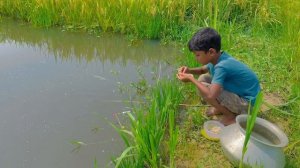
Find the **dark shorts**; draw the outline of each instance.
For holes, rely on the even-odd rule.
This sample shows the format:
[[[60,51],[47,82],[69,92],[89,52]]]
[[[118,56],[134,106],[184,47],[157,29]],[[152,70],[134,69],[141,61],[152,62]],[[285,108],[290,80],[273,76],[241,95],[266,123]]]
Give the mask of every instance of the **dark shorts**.
[[[220,104],[221,105],[225,107],[230,111],[236,114],[247,114],[248,110],[249,102],[244,99],[240,97],[236,94],[225,90],[222,90],[220,94],[217,98],[217,100]],[[211,76],[208,74],[204,74],[199,76],[198,80],[208,87],[210,87],[211,83]]]

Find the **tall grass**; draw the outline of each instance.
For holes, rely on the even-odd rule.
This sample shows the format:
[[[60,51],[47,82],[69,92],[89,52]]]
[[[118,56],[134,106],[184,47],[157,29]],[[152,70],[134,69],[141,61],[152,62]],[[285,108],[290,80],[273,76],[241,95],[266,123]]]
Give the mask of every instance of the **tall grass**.
[[[174,110],[171,110],[169,113],[169,167],[172,168],[176,168],[175,158],[176,144],[177,146],[178,129],[179,129],[178,126],[175,126],[176,122],[175,117],[176,115]]]
[[[176,133],[177,131],[175,127],[175,112],[183,97],[175,81],[160,81],[152,88],[148,104],[150,106],[135,108],[132,113],[127,113],[130,120],[130,127],[126,130],[121,128],[115,127],[117,129],[124,141],[126,148],[120,156],[114,160],[116,167],[148,167],[155,168],[162,167],[164,163],[162,158],[169,157],[171,166],[175,168],[174,155],[176,144]],[[162,145],[162,141],[165,137],[167,128],[169,131],[169,136],[170,156],[163,156]]]
[[[152,38],[168,38],[180,40],[185,34],[193,29],[191,25],[197,26],[205,24],[217,28],[220,21],[225,22],[230,21],[237,18],[238,22],[251,24],[252,18],[266,18],[268,11],[266,0],[249,1],[243,0],[227,0],[223,1],[219,0],[212,1],[208,0],[179,0],[175,1],[167,0],[112,0],[108,1],[100,0],[13,0],[0,0],[0,14],[25,20],[39,26],[46,26],[46,27],[58,25],[70,28],[91,29],[96,29],[104,31],[111,31],[134,34],[141,37]],[[262,24],[265,20],[261,19]]]
[[[174,2],[164,0],[160,1],[150,0],[146,1],[138,0],[133,1],[131,0],[113,0],[109,1],[99,0],[60,0],[62,1],[54,0],[18,0],[14,1],[6,0],[1,0],[0,3],[1,14],[18,18],[34,23],[36,25],[49,27],[55,25],[64,25],[70,28],[94,29],[101,28],[101,30],[105,31],[109,30],[124,33],[132,33],[143,37],[152,38],[156,38],[161,37],[162,30],[165,31],[174,25],[179,25],[183,23],[185,10],[186,10],[188,2],[187,0],[174,1]]]

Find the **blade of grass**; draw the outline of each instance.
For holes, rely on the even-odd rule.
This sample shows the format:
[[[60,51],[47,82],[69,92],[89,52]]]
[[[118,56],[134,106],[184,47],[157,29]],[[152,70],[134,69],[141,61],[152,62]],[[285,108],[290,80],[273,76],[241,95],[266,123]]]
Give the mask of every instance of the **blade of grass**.
[[[247,146],[250,139],[253,128],[255,124],[256,118],[259,111],[262,103],[263,101],[263,96],[262,92],[259,92],[256,98],[256,100],[252,111],[250,109],[250,104],[252,103],[249,103],[248,114],[246,128],[246,133],[244,142],[242,152],[242,157],[239,164],[239,168],[242,168],[244,164],[244,157],[247,150]],[[251,113],[249,112],[251,111]]]
[[[131,147],[127,147],[122,153],[120,156],[121,157],[119,157],[115,160],[116,162],[116,166],[114,167],[118,168],[122,160],[126,157],[128,152],[129,152],[136,147],[132,146]]]

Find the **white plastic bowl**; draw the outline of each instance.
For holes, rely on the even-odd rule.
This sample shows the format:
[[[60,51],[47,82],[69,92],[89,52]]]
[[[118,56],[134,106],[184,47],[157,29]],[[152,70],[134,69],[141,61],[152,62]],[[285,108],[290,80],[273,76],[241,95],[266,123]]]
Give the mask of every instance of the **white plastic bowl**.
[[[204,130],[206,134],[209,138],[215,139],[219,139],[220,137],[219,138],[221,130],[224,128],[224,125],[218,121],[212,120],[208,120],[210,121],[206,121],[204,124]]]

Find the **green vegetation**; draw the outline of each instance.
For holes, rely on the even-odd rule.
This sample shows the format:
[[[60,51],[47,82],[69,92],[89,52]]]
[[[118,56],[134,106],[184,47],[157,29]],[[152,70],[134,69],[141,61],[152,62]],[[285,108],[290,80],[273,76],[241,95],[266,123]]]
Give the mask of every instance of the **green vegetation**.
[[[253,108],[252,112],[250,112],[250,107],[249,105],[248,112],[249,117],[247,119],[246,129],[245,140],[243,146],[242,154],[242,158],[239,164],[239,168],[242,168],[243,166],[244,157],[247,150],[248,143],[250,139],[252,131],[253,130],[257,115],[261,107],[263,101],[263,97],[262,92],[259,92],[259,93],[256,100],[254,105]]]
[[[174,155],[176,144],[176,136],[177,130],[174,126],[175,120],[175,111],[182,100],[183,96],[181,95],[181,91],[175,81],[160,81],[148,92],[151,92],[151,96],[143,105],[138,107],[133,110],[133,113],[129,112],[127,113],[130,119],[130,126],[128,129],[124,128],[119,128],[114,126],[121,136],[125,143],[126,147],[121,156],[114,160],[116,167],[144,167],[144,166],[153,168],[162,167],[164,163],[163,158],[161,154],[166,146],[161,145],[166,133],[166,129],[169,122],[169,135],[170,139],[169,143],[170,155],[169,154],[170,161],[170,165],[174,165]],[[151,106],[145,106],[145,104],[149,104]]]
[[[196,66],[194,59],[185,46],[192,34],[201,27],[211,26],[217,29],[222,37],[222,48],[235,57],[250,66],[259,75],[264,93],[271,93],[281,98],[286,102],[293,100],[300,95],[300,17],[299,13],[300,7],[300,1],[288,0],[213,0],[179,0],[175,1],[167,0],[114,0],[108,1],[97,0],[0,0],[0,15],[24,20],[38,26],[60,26],[65,29],[78,30],[83,30],[94,33],[99,33],[103,31],[110,31],[124,33],[132,37],[160,39],[164,42],[175,42],[182,47],[182,56],[178,57],[178,65]],[[166,164],[172,167],[231,167],[230,163],[225,159],[220,149],[220,145],[215,142],[210,142],[200,136],[200,129],[205,119],[203,115],[204,107],[198,105],[199,100],[195,93],[195,88],[186,85],[181,91],[175,81],[158,83],[152,88],[153,92],[144,92],[149,98],[149,107],[137,107],[129,116],[131,123],[128,130],[117,128],[125,143],[126,148],[120,157],[115,160],[116,165],[123,167],[161,167]],[[291,144],[284,150],[287,157],[287,167],[300,167],[299,128],[300,103],[298,99],[287,105],[278,106],[279,110],[271,109],[257,115],[277,123],[288,135]],[[186,113],[180,118],[177,112],[183,94],[185,102],[193,106],[186,106]],[[175,124],[176,117],[179,121]]]

